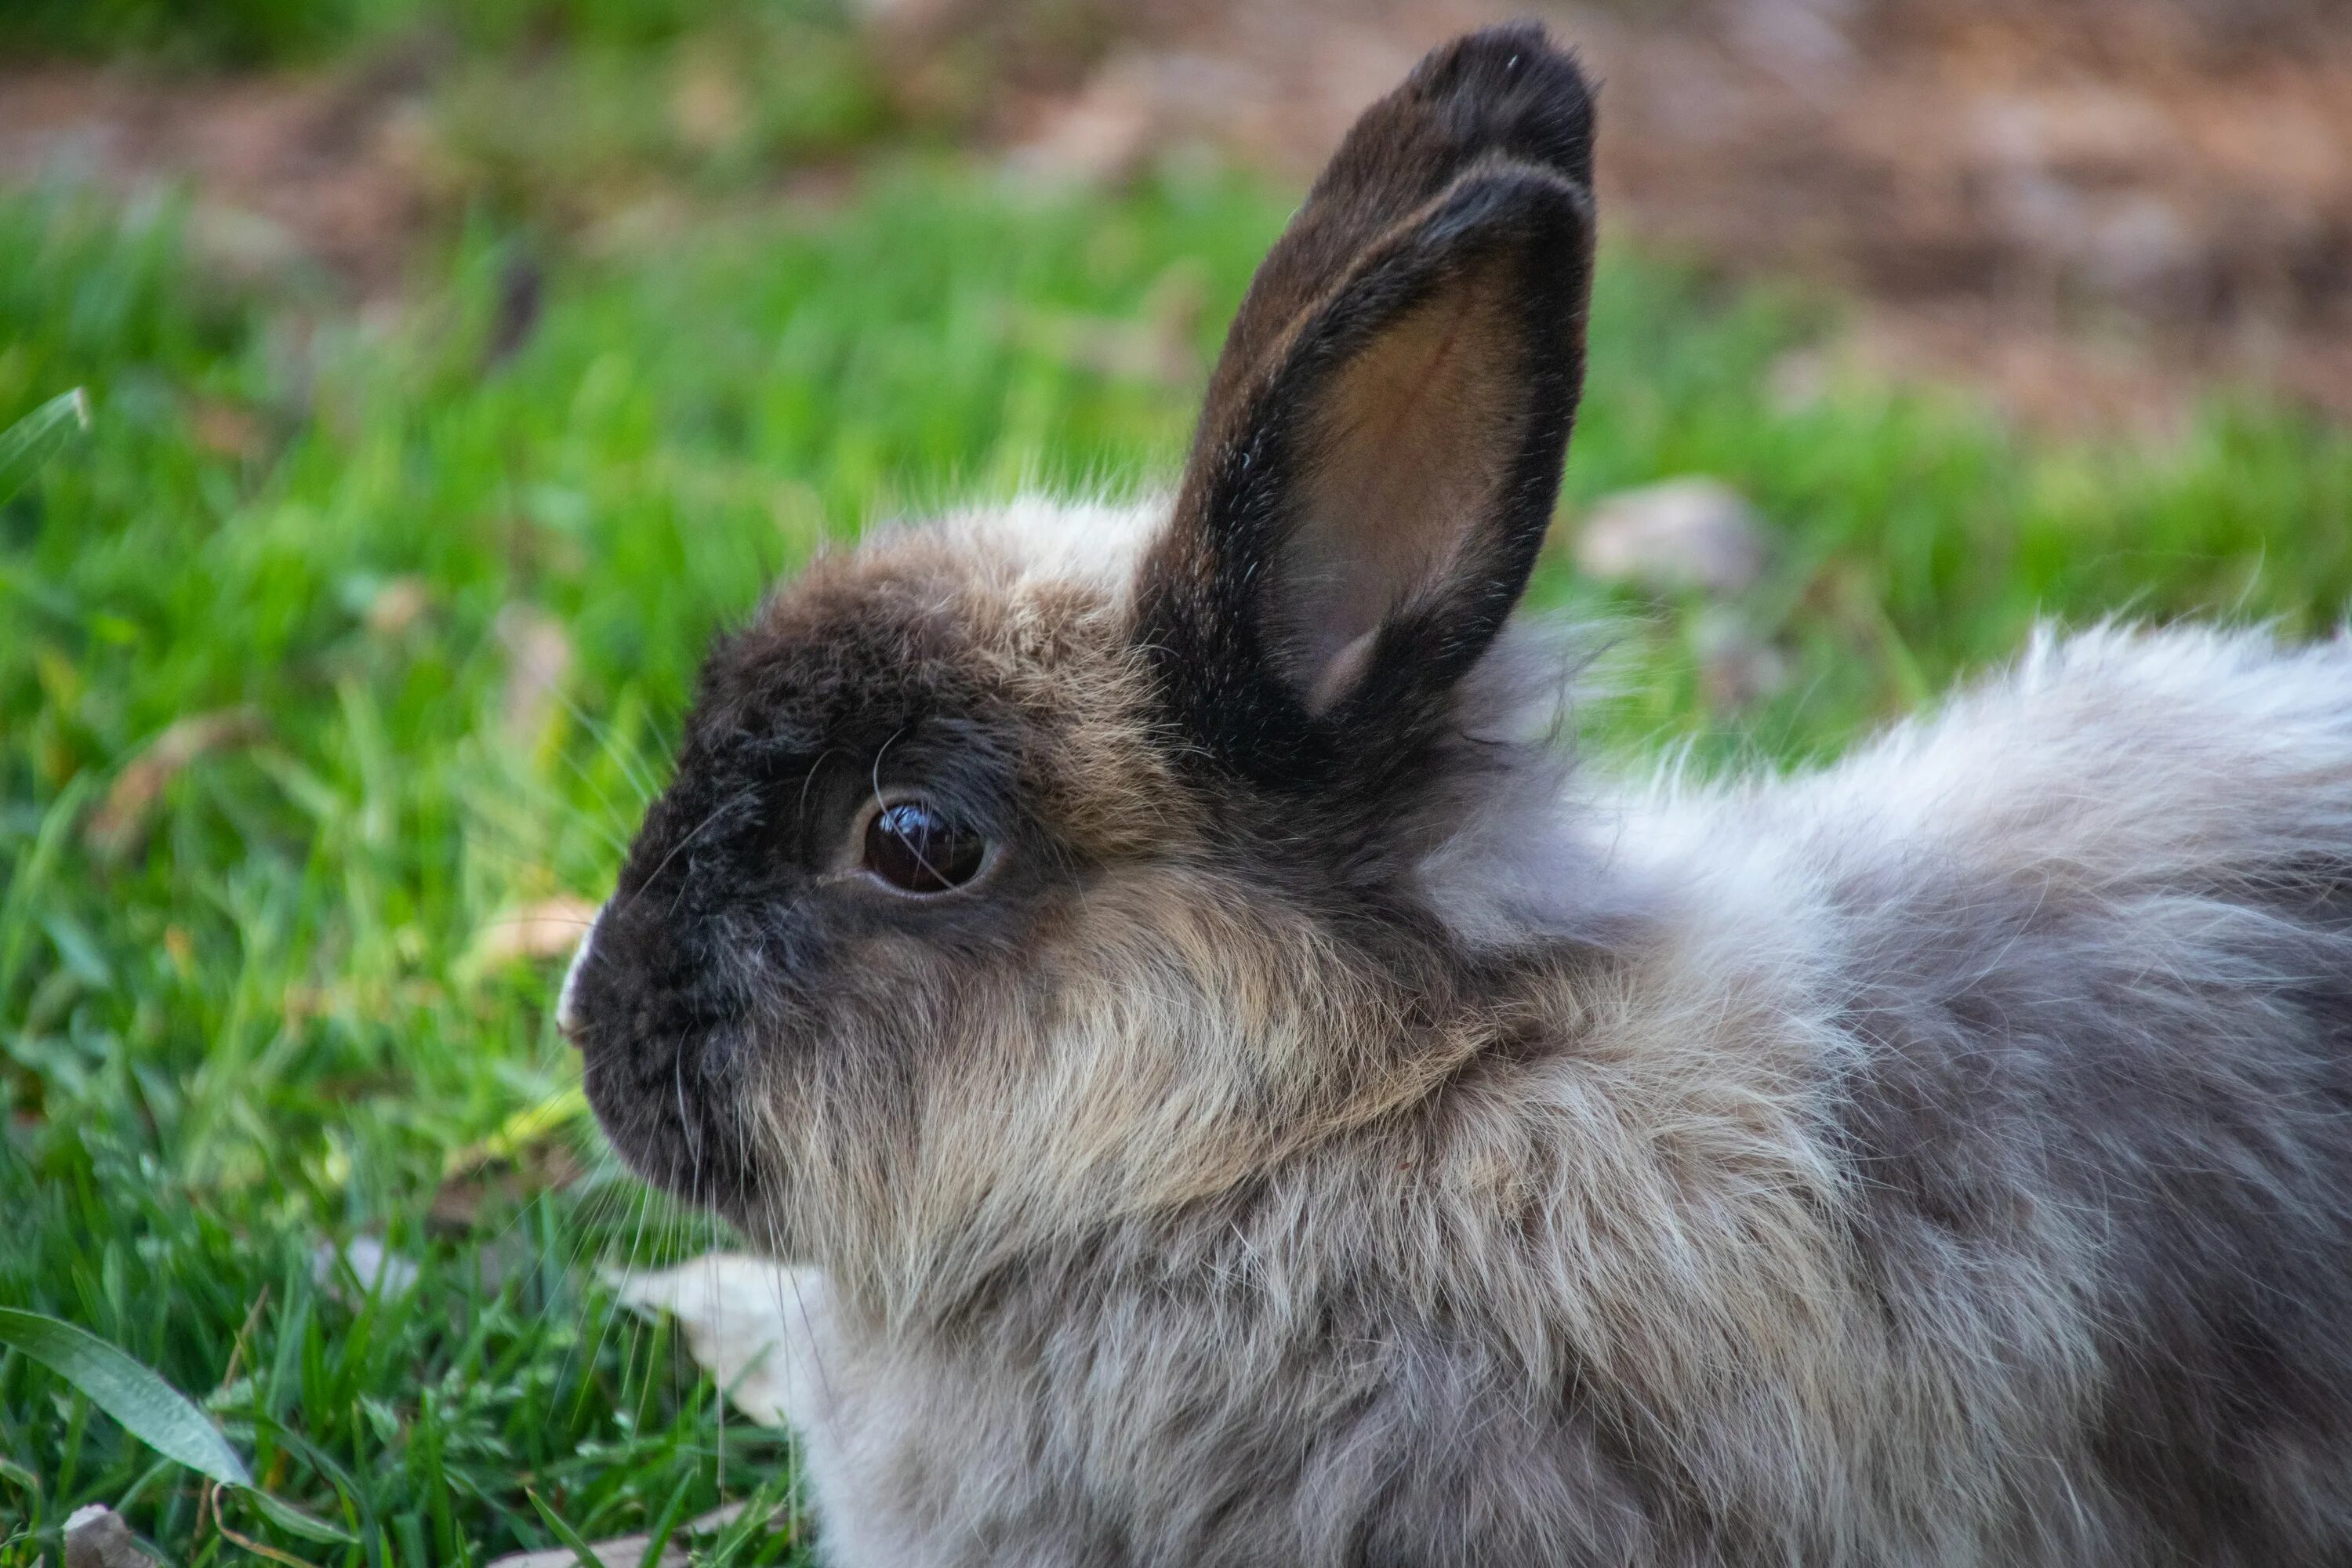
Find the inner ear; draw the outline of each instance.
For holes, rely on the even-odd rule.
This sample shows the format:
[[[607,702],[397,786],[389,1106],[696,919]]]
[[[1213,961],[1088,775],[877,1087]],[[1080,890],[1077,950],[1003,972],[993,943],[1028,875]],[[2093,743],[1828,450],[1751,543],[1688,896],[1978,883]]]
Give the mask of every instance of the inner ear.
[[[1467,568],[1478,529],[1495,515],[1527,435],[1526,332],[1509,257],[1495,256],[1467,264],[1371,335],[1307,402],[1291,531],[1280,548],[1270,590],[1293,684],[1311,713],[1327,710],[1354,688],[1367,666],[1380,626]]]

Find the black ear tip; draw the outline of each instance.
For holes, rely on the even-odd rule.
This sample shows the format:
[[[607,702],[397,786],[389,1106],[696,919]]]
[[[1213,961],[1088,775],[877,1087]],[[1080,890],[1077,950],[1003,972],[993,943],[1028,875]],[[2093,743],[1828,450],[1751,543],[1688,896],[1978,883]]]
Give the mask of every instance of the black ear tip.
[[[1415,68],[1406,83],[1407,93],[1422,101],[1444,128],[1446,139],[1457,147],[1485,149],[1553,170],[1581,185],[1591,184],[1595,91],[1575,55],[1553,44],[1541,23],[1520,21],[1472,32],[1431,52]]]

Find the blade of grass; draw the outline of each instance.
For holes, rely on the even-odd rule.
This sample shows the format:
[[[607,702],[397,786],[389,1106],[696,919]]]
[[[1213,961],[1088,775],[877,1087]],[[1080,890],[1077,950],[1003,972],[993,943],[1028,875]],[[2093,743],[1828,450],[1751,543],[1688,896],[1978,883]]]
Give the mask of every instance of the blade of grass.
[[[86,773],[70,780],[45,811],[31,845],[13,872],[5,894],[0,896],[0,1009],[7,1006],[36,924],[27,914],[58,862],[71,826],[94,785]]]
[[[526,1488],[525,1494],[543,1521],[562,1545],[572,1551],[581,1568],[608,1568],[590,1544],[558,1514],[533,1489]]]
[[[341,1525],[320,1519],[257,1488],[245,1488],[237,1493],[243,1501],[278,1527],[299,1538],[321,1543],[358,1545],[358,1538]]]
[[[89,405],[86,392],[79,386],[39,405],[0,434],[0,503],[12,499],[71,436],[89,427]]]
[[[0,1307],[0,1341],[55,1372],[148,1447],[220,1482],[249,1488],[252,1479],[240,1458],[197,1406],[152,1371],[112,1344],[76,1326],[41,1313]]]
[[[682,1479],[649,1533],[646,1549],[639,1560],[638,1568],[658,1568],[667,1544],[684,1514],[687,1501],[698,1478],[689,1474]]]

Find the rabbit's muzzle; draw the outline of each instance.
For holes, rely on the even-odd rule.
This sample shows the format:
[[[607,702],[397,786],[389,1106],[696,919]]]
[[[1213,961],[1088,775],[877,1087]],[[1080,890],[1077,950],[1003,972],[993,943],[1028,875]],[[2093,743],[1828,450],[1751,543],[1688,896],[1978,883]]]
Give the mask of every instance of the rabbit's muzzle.
[[[558,1006],[558,1026],[583,1055],[584,1091],[617,1152],[646,1180],[694,1203],[737,1213],[756,1184],[755,1166],[742,1113],[748,1092],[740,1068],[748,1026],[746,1010],[725,994],[706,927],[667,915],[659,900],[618,897],[603,910],[572,962]]]

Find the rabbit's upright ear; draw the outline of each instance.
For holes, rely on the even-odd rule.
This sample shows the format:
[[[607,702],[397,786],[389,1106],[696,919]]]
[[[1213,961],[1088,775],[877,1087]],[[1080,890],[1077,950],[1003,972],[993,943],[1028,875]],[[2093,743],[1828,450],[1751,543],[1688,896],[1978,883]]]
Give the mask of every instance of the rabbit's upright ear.
[[[1146,563],[1139,586],[1142,629],[1186,737],[1230,766],[1268,784],[1314,784],[1321,774],[1385,754],[1443,712],[1444,695],[1486,648],[1524,588],[1553,507],[1580,384],[1593,236],[1591,93],[1575,62],[1528,24],[1473,34],[1433,53],[1357,123],[1252,284],[1218,363],[1169,532]]]

